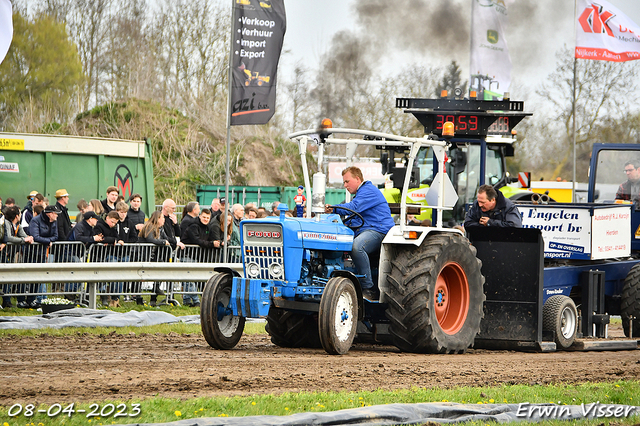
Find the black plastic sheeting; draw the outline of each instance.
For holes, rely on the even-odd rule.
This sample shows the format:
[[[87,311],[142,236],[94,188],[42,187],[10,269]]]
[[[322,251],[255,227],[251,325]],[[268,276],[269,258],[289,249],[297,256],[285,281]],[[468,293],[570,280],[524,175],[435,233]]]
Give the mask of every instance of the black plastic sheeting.
[[[521,421],[539,422],[545,420],[572,420],[634,416],[640,414],[640,407],[596,403],[579,405],[529,404],[468,404],[446,403],[418,403],[414,404],[392,404],[341,410],[333,412],[311,413],[299,413],[286,416],[261,416],[202,418],[183,420],[162,424],[166,426],[205,426],[228,425],[236,426],[253,425],[278,426],[311,425],[358,425],[371,426],[394,425],[423,425],[430,422],[437,423],[456,423],[472,421],[490,421],[502,423]]]
[[[199,324],[199,315],[193,315],[177,317],[164,311],[130,311],[126,313],[120,313],[108,310],[95,310],[83,308],[74,308],[37,316],[0,316],[0,329],[28,329],[51,328],[57,329],[67,327],[107,327],[148,326],[169,323],[176,323]]]

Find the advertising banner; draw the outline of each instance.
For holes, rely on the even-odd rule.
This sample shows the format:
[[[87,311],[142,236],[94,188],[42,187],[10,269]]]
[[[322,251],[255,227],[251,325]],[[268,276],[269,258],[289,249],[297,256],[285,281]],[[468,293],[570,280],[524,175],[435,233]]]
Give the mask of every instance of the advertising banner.
[[[640,27],[632,21],[623,13],[606,1],[602,0],[595,2],[587,0],[577,0],[577,16],[575,57],[579,59],[586,59],[622,62],[640,59]]]
[[[230,125],[251,125],[266,124],[275,113],[276,91],[276,74],[286,28],[286,20],[284,0],[234,0],[234,20],[232,30],[233,45],[231,67],[232,75]]]
[[[591,259],[591,213],[589,208],[560,208],[541,205],[539,206],[517,206],[522,216],[523,228],[536,228],[541,230],[545,246],[544,251],[545,258],[562,259]]]
[[[616,257],[625,257],[630,255],[631,249],[631,205],[625,205],[615,207],[598,209],[594,210],[592,221],[592,259],[602,259]]]
[[[1,64],[6,55],[9,49],[11,42],[13,34],[12,17],[12,6],[10,0],[0,0],[0,62]]]
[[[472,0],[470,67],[471,76],[470,81],[470,89],[478,91],[478,96],[485,100],[502,99],[503,94],[509,91],[511,68],[511,62],[505,36],[508,19],[507,7],[504,0]]]
[[[536,228],[541,230],[545,246],[544,251],[545,258],[556,259],[573,259],[592,260],[630,256],[631,232],[630,205],[603,206],[571,205],[554,204],[553,206],[537,205],[518,205],[524,228]]]

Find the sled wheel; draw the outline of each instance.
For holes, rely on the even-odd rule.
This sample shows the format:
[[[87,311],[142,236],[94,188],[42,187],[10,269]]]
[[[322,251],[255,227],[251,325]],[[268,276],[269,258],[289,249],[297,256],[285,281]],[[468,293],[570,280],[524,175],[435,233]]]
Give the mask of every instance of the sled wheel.
[[[386,300],[388,304],[386,314],[391,322],[389,331],[396,346],[403,351],[421,353],[462,353],[473,344],[475,337],[480,329],[480,322],[484,315],[483,305],[486,298],[483,291],[484,279],[481,273],[481,261],[475,257],[476,251],[466,238],[458,234],[444,233],[429,236],[419,248],[398,248],[396,257],[391,261],[392,271],[386,278]]]
[[[273,344],[280,347],[295,348],[320,348],[321,346],[319,338],[317,318],[313,315],[303,314],[271,306],[267,318],[267,322],[265,329],[270,336]]]
[[[548,298],[543,307],[543,330],[552,331],[555,333],[555,341],[558,349],[567,349],[572,345],[576,337],[577,329],[577,310],[575,304],[571,298],[561,295],[556,295]]]
[[[335,355],[341,355],[348,352],[353,342],[356,332],[358,317],[358,302],[356,290],[352,281],[347,278],[341,277],[334,277],[329,280],[322,295],[319,308],[318,319],[320,342],[327,353]]]
[[[640,264],[636,264],[629,272],[626,278],[623,286],[621,304],[621,316],[624,333],[626,337],[640,337]],[[630,335],[631,316],[634,318],[632,330],[633,336]]]
[[[243,333],[246,318],[232,315],[228,307],[232,288],[232,275],[227,273],[217,273],[205,285],[202,297],[201,310],[201,326],[203,334],[207,342],[211,347],[224,350],[231,349],[238,343]]]

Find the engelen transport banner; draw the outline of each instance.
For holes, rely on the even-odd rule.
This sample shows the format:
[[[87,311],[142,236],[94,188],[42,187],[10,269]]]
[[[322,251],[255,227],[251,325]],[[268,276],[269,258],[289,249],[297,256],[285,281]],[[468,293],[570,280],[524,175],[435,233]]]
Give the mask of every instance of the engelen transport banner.
[[[234,0],[233,51],[231,70],[232,77],[230,125],[251,125],[266,124],[275,113],[276,91],[276,74],[286,28],[286,19],[284,0]]]
[[[577,16],[575,57],[579,59],[586,59],[622,62],[640,59],[640,27],[623,13],[606,1],[600,0],[596,2],[587,0],[577,0]]]
[[[511,69],[512,67],[505,34],[508,23],[508,14],[505,0],[472,0],[471,36],[470,65],[471,76],[470,83],[470,88],[477,91],[485,99],[502,99],[504,93],[509,91]]]
[[[9,49],[11,42],[13,34],[12,17],[12,6],[10,0],[0,0],[0,64],[3,61]]]

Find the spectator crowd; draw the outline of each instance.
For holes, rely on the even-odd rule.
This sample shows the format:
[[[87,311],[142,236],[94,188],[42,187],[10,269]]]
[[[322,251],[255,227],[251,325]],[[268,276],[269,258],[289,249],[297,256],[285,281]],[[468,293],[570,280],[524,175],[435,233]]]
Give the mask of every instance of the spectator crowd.
[[[153,212],[149,217],[141,210],[142,198],[141,194],[133,194],[126,201],[116,186],[109,186],[106,191],[105,199],[80,200],[77,204],[78,213],[73,223],[70,217],[68,207],[70,195],[65,189],[58,189],[55,193],[56,203],[51,202],[38,191],[32,191],[27,197],[26,205],[21,209],[13,198],[7,198],[3,204],[0,197],[0,263],[11,263],[16,252],[8,249],[12,245],[19,245],[24,249],[28,248],[39,249],[31,259],[44,258],[45,252],[54,242],[73,241],[81,242],[87,247],[96,244],[107,246],[121,246],[128,243],[147,243],[185,250],[185,245],[221,249],[226,244],[233,253],[239,257],[240,236],[239,225],[242,218],[255,219],[280,214],[278,208],[279,202],[273,203],[272,211],[268,212],[265,207],[257,207],[252,203],[227,206],[224,198],[215,198],[209,207],[203,208],[195,201],[188,202],[184,207],[179,221],[176,202],[170,198],[163,201],[161,209]],[[38,308],[44,296],[34,296],[23,286],[24,295],[16,297],[17,308]],[[0,290],[3,308],[14,307],[10,297],[3,294],[9,292],[10,285],[4,285]],[[198,295],[184,292],[183,303],[192,306],[200,306]],[[120,296],[114,295],[110,297],[102,296],[102,305],[120,306]],[[151,300],[153,306],[156,301],[156,296],[164,294],[156,282]],[[195,283],[191,283],[185,291],[194,291]],[[109,261],[123,261],[112,256]],[[225,214],[228,227],[224,230]],[[31,293],[41,293],[40,289]],[[141,297],[136,302],[142,303]]]

